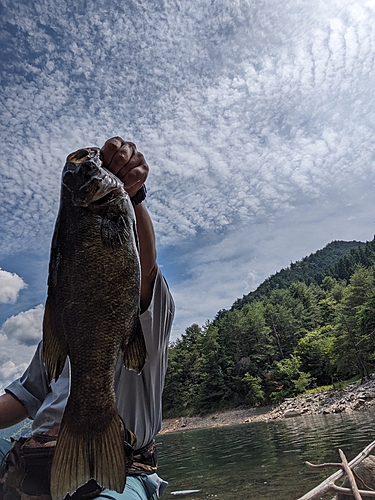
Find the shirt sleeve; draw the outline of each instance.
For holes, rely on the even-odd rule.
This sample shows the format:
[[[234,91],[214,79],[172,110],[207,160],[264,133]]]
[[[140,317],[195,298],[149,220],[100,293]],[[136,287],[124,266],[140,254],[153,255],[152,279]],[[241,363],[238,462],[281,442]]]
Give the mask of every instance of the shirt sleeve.
[[[18,399],[25,407],[29,417],[33,419],[50,390],[42,357],[42,342],[40,342],[30,364],[22,376],[5,388],[6,393],[10,393]]]
[[[150,357],[159,356],[161,351],[168,345],[175,311],[175,305],[167,283],[159,268],[155,281],[152,299],[149,308],[141,316],[141,321],[146,342],[148,354]]]
[[[139,449],[149,444],[161,428],[162,414],[162,397],[168,357],[168,346],[175,308],[173,299],[169,290],[167,283],[159,269],[154,284],[153,296],[149,308],[141,316],[141,323],[146,344],[147,354],[146,363],[140,375],[125,368],[122,362],[122,356],[120,355],[116,371],[115,384],[118,412],[129,429],[137,435],[137,444],[135,448]]]

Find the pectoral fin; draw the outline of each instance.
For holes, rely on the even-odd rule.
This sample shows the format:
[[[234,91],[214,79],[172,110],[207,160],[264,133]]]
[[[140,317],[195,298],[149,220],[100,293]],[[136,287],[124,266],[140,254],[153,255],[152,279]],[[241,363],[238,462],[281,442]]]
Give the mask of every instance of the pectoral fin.
[[[124,343],[122,348],[123,354],[123,360],[124,364],[127,369],[135,371],[139,374],[142,370],[144,366],[146,359],[147,354],[145,341],[143,332],[139,317],[138,316],[136,326],[132,335],[126,339]]]
[[[124,219],[121,215],[117,216],[112,214],[107,214],[107,216],[103,218],[101,228],[101,235],[104,246],[105,245],[113,248],[124,245],[129,238],[129,232],[126,226]]]
[[[50,298],[47,298],[43,321],[43,356],[49,382],[54,379],[57,380],[62,372],[68,352],[68,348],[65,340],[62,335],[58,335],[56,326],[52,312],[51,302]]]

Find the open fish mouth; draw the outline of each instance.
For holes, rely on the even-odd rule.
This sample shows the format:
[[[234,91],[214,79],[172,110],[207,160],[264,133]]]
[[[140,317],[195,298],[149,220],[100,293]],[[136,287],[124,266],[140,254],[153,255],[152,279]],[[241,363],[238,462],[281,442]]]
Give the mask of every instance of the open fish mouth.
[[[125,194],[122,182],[111,172],[106,169],[102,164],[100,156],[100,150],[97,148],[85,148],[72,153],[67,157],[67,161],[62,174],[62,184],[70,191],[73,204],[79,207],[101,207],[106,206]]]
[[[97,206],[104,206],[109,204],[115,200],[123,195],[123,191],[119,188],[115,188],[108,193],[98,199],[92,201],[91,204]]]

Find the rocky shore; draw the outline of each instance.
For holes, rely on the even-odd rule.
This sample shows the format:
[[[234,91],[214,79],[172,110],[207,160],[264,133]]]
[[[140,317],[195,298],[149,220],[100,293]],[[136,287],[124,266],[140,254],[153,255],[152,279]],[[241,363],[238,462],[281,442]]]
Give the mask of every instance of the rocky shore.
[[[227,425],[243,424],[252,422],[282,419],[307,415],[337,413],[359,411],[368,408],[375,407],[375,379],[361,385],[357,383],[351,384],[340,390],[331,390],[304,395],[288,399],[278,406],[264,406],[252,408],[241,408],[229,411],[219,412],[204,416],[185,417],[163,420],[161,434],[203,428],[217,427]]]

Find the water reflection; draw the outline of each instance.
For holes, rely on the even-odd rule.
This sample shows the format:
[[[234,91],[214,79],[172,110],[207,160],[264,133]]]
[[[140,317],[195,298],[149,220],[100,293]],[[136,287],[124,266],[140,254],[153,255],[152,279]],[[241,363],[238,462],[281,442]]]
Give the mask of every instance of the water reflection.
[[[192,500],[215,498],[219,500],[292,500],[301,496],[336,470],[328,469],[318,472],[308,469],[304,463],[307,460],[314,463],[331,462],[339,462],[338,448],[341,448],[350,460],[375,439],[374,418],[373,412],[363,412],[349,414],[325,415],[299,417],[277,422],[255,423],[205,430],[188,431],[175,434],[159,436],[157,442],[160,460],[160,475],[169,481],[169,487],[165,495],[170,496],[171,492],[183,490],[201,490],[185,496],[177,497]],[[331,494],[322,498],[332,498]]]

